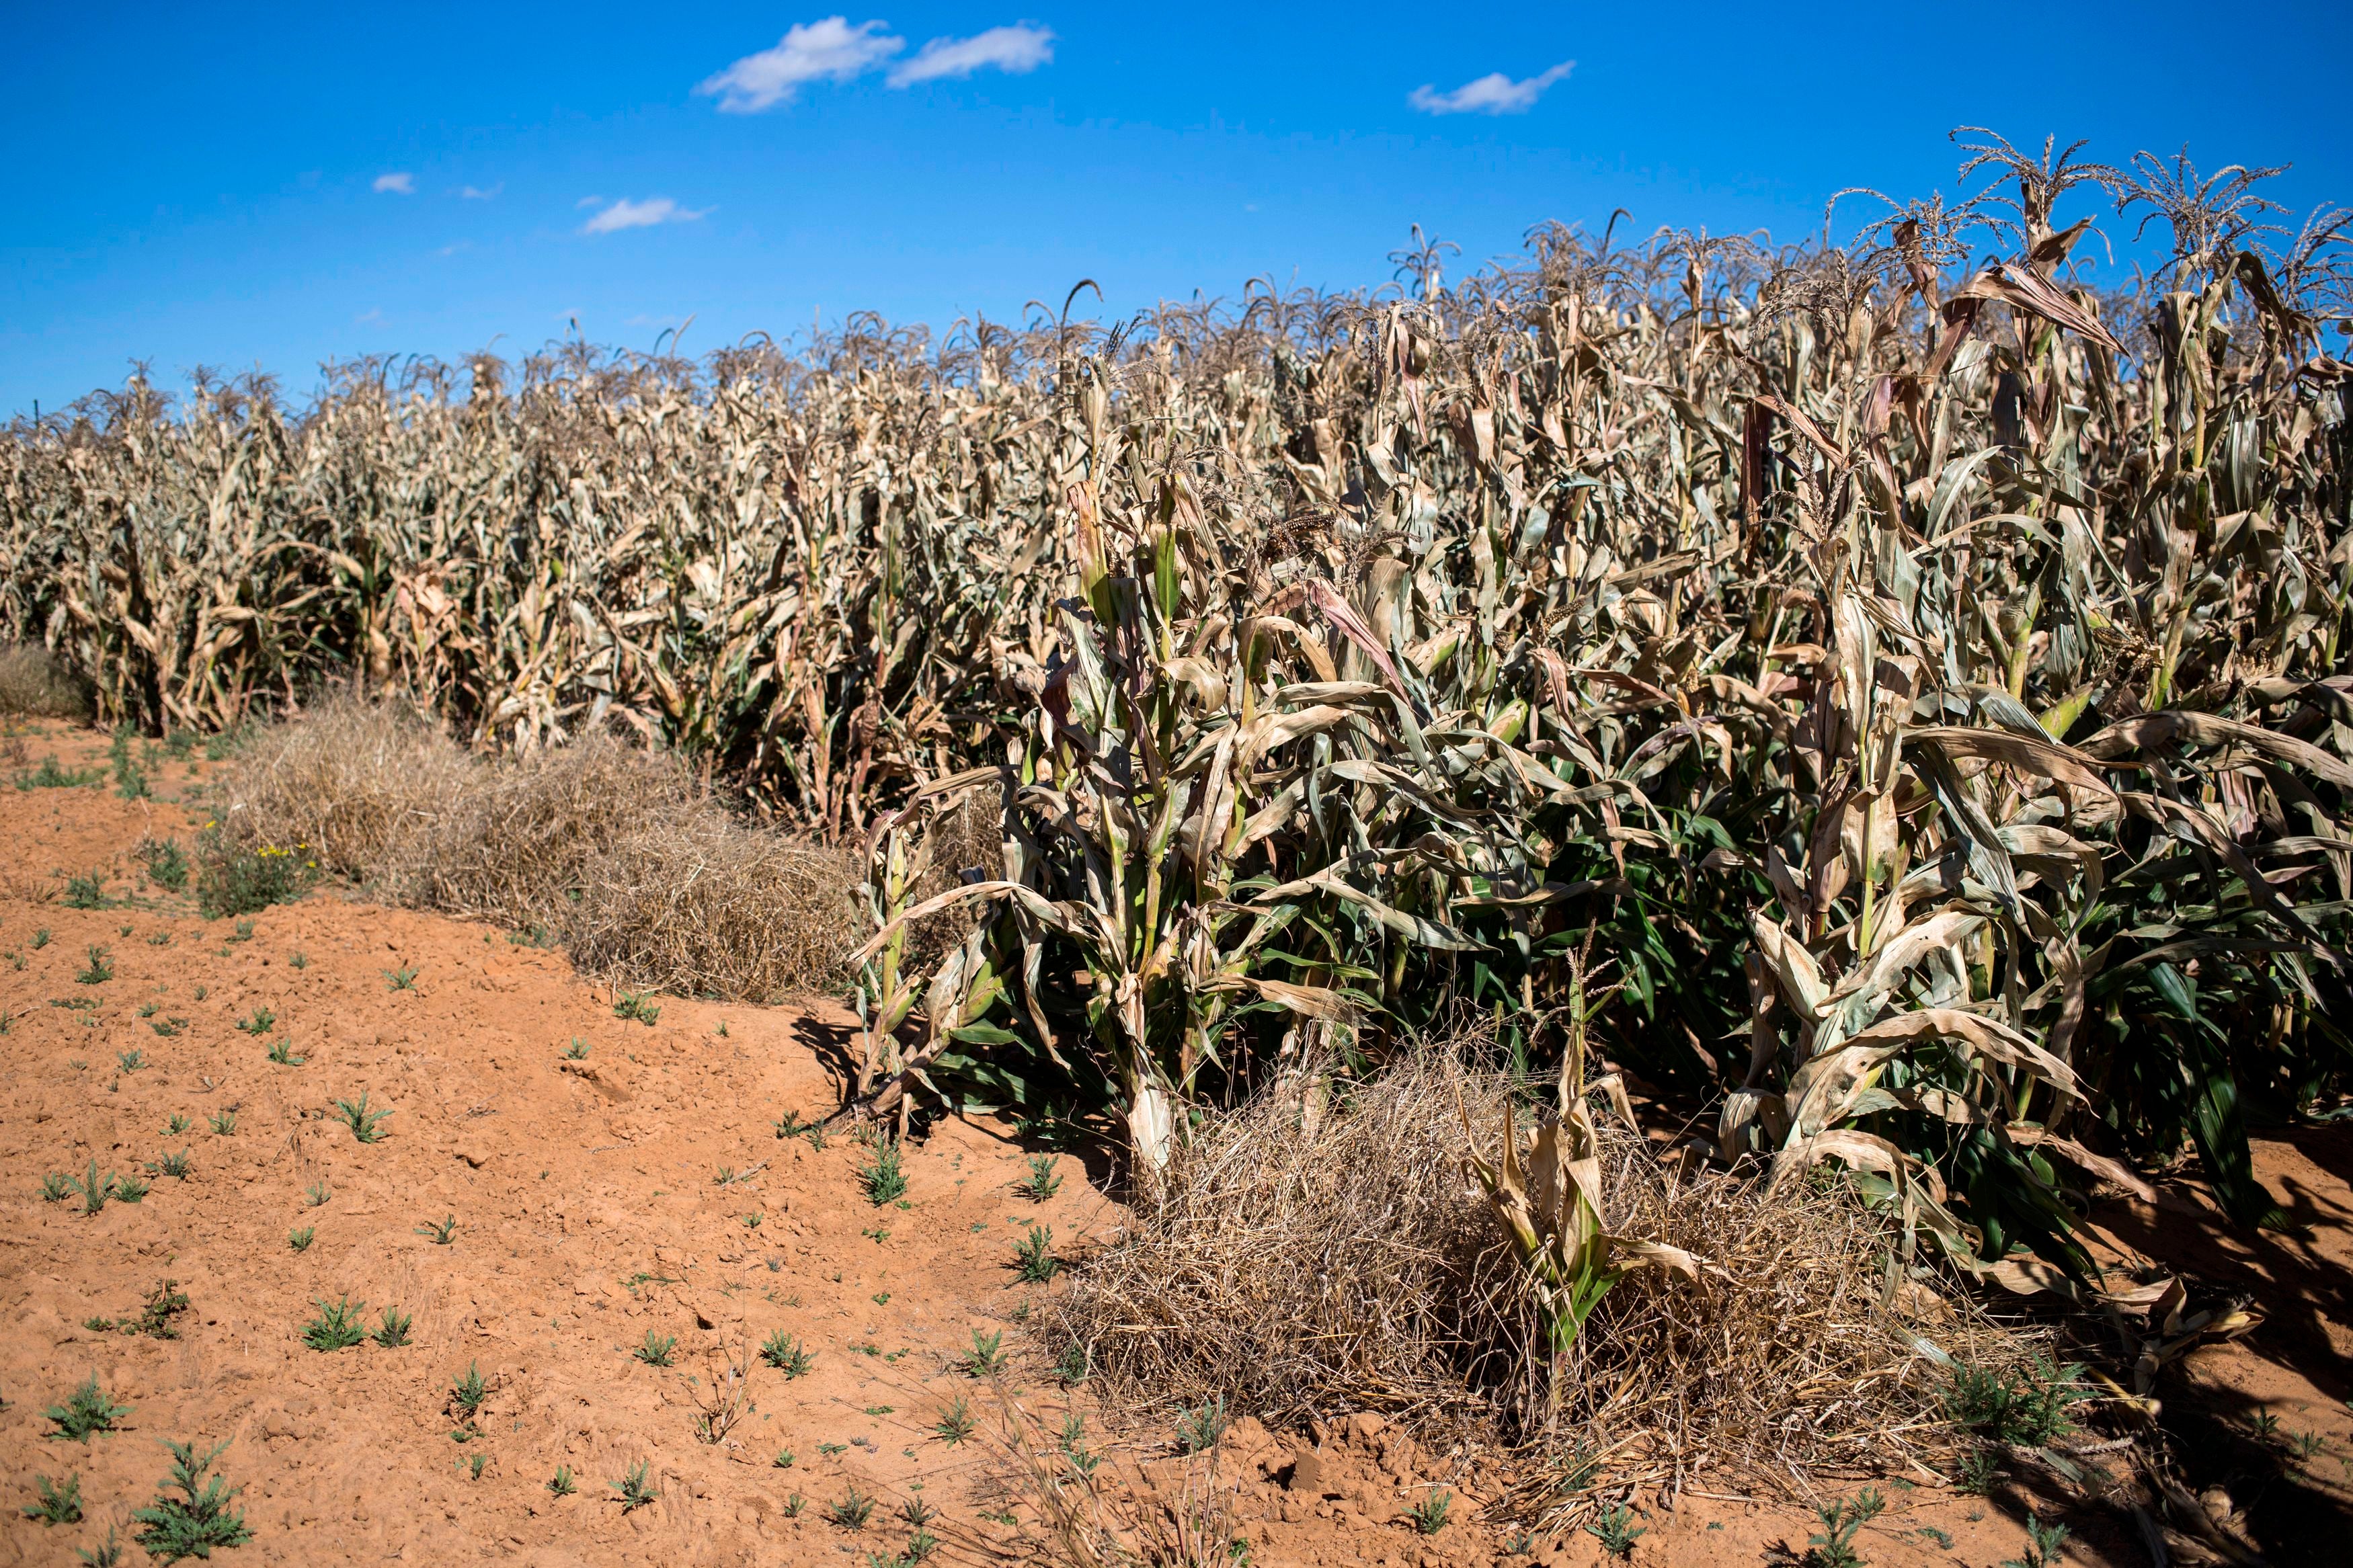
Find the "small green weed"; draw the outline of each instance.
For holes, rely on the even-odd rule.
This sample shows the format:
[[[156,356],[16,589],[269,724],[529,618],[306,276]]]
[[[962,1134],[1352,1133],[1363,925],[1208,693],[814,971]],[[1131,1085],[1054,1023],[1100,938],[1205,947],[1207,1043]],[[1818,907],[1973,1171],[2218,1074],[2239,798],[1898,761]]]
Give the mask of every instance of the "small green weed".
[[[307,1205],[312,1207],[322,1206],[332,1198],[332,1188],[322,1181],[314,1181],[305,1188],[305,1197]]]
[[[807,1373],[813,1364],[814,1355],[804,1349],[797,1338],[788,1338],[782,1330],[772,1331],[762,1345],[758,1353],[768,1365],[783,1373],[787,1379],[796,1379]]]
[[[94,1436],[118,1431],[117,1420],[132,1413],[132,1405],[116,1405],[100,1389],[94,1373],[69,1395],[64,1405],[48,1407],[44,1417],[58,1428],[46,1436],[51,1439],[79,1441],[87,1446]]]
[[[124,1331],[164,1340],[178,1339],[178,1332],[172,1321],[191,1307],[191,1298],[177,1289],[178,1281],[167,1279],[148,1293],[136,1321],[127,1321],[121,1325]]]
[[[1864,1568],[1865,1561],[1854,1548],[1853,1542],[1860,1530],[1884,1509],[1883,1498],[1873,1489],[1864,1488],[1852,1502],[1837,1501],[1816,1509],[1823,1531],[1809,1536],[1810,1548],[1805,1560],[1808,1568]]]
[[[414,1228],[414,1233],[427,1237],[436,1245],[448,1246],[452,1244],[457,1228],[453,1215],[448,1215],[443,1221],[437,1224],[430,1222]]]
[[[649,1366],[666,1368],[671,1365],[677,1340],[675,1336],[660,1336],[649,1329],[642,1344],[632,1352],[634,1357]]]
[[[237,1113],[234,1107],[214,1113],[207,1119],[211,1131],[217,1136],[230,1136],[236,1134],[237,1124]]]
[[[862,1531],[871,1517],[875,1506],[874,1500],[860,1492],[853,1483],[844,1498],[828,1506],[828,1516],[835,1523],[851,1531]]]
[[[315,1238],[315,1226],[302,1226],[289,1230],[288,1242],[290,1249],[298,1254],[308,1250]]]
[[[638,1461],[627,1474],[621,1482],[613,1483],[625,1515],[657,1500],[659,1494],[649,1479],[648,1462]]]
[[[271,1044],[267,1054],[269,1060],[274,1064],[299,1067],[305,1064],[308,1058],[292,1053],[290,1040],[281,1037]]]
[[[575,1036],[562,1054],[565,1059],[575,1060],[586,1059],[590,1053],[590,1047],[585,1039]]]
[[[487,1399],[488,1387],[479,1372],[477,1363],[470,1363],[469,1370],[463,1377],[452,1382],[445,1409],[461,1421],[471,1423]]]
[[[48,1526],[80,1522],[84,1515],[78,1472],[68,1476],[61,1487],[55,1485],[46,1474],[37,1477],[37,1502],[20,1510],[25,1517]]]
[[[1202,1453],[1213,1449],[1224,1434],[1229,1420],[1224,1398],[1220,1394],[1197,1411],[1186,1411],[1181,1414],[1176,1427],[1177,1440],[1181,1451],[1187,1454]]]
[[[968,1401],[962,1395],[957,1395],[934,1426],[933,1430],[939,1438],[952,1447],[960,1445],[973,1435],[978,1426],[969,1408]]]
[[[2083,1369],[2078,1364],[2059,1368],[2039,1353],[2015,1375],[1962,1365],[1956,1368],[1944,1395],[1945,1413],[1951,1422],[1994,1443],[2040,1447],[2073,1428],[2066,1410],[2089,1394],[2079,1382]]]
[[[1052,1251],[1052,1233],[1050,1228],[1031,1225],[1025,1240],[1017,1246],[1013,1266],[1018,1279],[1026,1283],[1044,1283],[1051,1280],[1059,1270],[1060,1262]]]
[[[1646,1532],[1646,1528],[1633,1525],[1634,1512],[1630,1504],[1621,1503],[1599,1510],[1595,1518],[1585,1526],[1587,1532],[1594,1535],[1609,1555],[1621,1559],[1630,1558],[1637,1539]]]
[[[275,1026],[276,1016],[270,1008],[263,1007],[257,1009],[252,1015],[238,1021],[234,1026],[239,1030],[257,1037],[269,1033]]]
[[[87,874],[69,877],[64,901],[69,907],[80,910],[100,910],[108,907],[110,901],[104,895],[104,875],[102,871],[93,871]]]
[[[200,912],[207,919],[250,915],[272,905],[294,901],[306,892],[315,877],[315,864],[305,851],[271,847],[249,847],[236,843],[216,827],[199,837],[197,850],[197,900]]]
[[[568,1466],[559,1465],[551,1479],[546,1484],[546,1489],[554,1496],[560,1499],[576,1494],[577,1487],[573,1472]]]
[[[1430,1494],[1409,1510],[1418,1533],[1425,1537],[1433,1536],[1442,1530],[1448,1522],[1448,1516],[1453,1498],[1450,1492],[1440,1490]]]
[[[2063,1560],[2063,1544],[2070,1532],[2064,1524],[2044,1525],[2031,1509],[2025,1524],[2030,1543],[2021,1557],[2006,1560],[2001,1568],[2057,1568]]]
[[[118,1063],[120,1070],[124,1073],[135,1072],[149,1065],[141,1049],[134,1048],[118,1053]]]
[[[622,993],[613,1004],[615,1015],[620,1019],[639,1021],[650,1027],[657,1022],[660,1012],[660,1007],[651,1002],[647,993]]]
[[[1062,1184],[1062,1179],[1055,1171],[1055,1157],[1050,1154],[1039,1154],[1028,1157],[1029,1176],[1015,1188],[1022,1195],[1033,1201],[1042,1203],[1053,1197]]]
[[[411,1315],[388,1306],[382,1310],[380,1328],[370,1336],[376,1344],[385,1349],[401,1348],[410,1343]]]
[[[413,991],[419,972],[412,966],[401,966],[394,969],[383,971],[388,982],[388,989],[392,991]]]
[[[302,1329],[301,1339],[311,1348],[322,1353],[357,1346],[368,1338],[368,1332],[359,1319],[365,1304],[343,1298],[332,1304],[314,1300],[320,1313]]]
[[[150,881],[169,890],[178,891],[186,888],[189,873],[188,858],[176,837],[161,840],[149,840],[142,844],[137,850]]]
[[[374,1144],[381,1140],[380,1123],[394,1112],[387,1110],[369,1110],[368,1095],[364,1090],[355,1101],[336,1099],[332,1103],[340,1117],[350,1129],[360,1144]]]
[[[86,949],[87,964],[75,977],[78,984],[92,986],[111,981],[114,976],[115,971],[110,960],[110,949],[91,943]]]
[[[899,1147],[895,1142],[884,1142],[879,1145],[871,1161],[859,1169],[858,1174],[861,1188],[871,1205],[880,1207],[900,1199],[907,1190]]]
[[[152,1174],[184,1181],[188,1177],[191,1169],[187,1150],[175,1152],[162,1152],[156,1161],[147,1166]]]
[[[229,1505],[243,1489],[227,1487],[221,1477],[205,1475],[229,1445],[225,1441],[199,1458],[192,1443],[164,1442],[174,1459],[171,1474],[150,1506],[134,1511],[132,1519],[144,1526],[134,1538],[151,1555],[169,1563],[190,1556],[207,1560],[214,1550],[238,1547],[252,1539],[240,1511],[230,1511]]]
[[[192,1124],[187,1117],[181,1113],[175,1113],[168,1119],[162,1135],[168,1137],[178,1136],[189,1131]]]
[[[993,1331],[985,1336],[976,1329],[972,1332],[973,1351],[962,1365],[967,1375],[976,1378],[987,1378],[997,1375],[1005,1370],[1008,1359],[1002,1348],[1002,1331]]]

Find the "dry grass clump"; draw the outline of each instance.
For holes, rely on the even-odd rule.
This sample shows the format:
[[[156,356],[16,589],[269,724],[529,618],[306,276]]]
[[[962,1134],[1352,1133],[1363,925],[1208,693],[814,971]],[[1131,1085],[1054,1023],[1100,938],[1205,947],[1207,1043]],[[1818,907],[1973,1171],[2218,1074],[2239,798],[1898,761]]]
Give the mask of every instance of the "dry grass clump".
[[[1786,1487],[1788,1466],[1881,1468],[1934,1434],[1916,1432],[1946,1380],[1885,1298],[1889,1229],[1842,1182],[1790,1183],[1778,1190],[1726,1172],[1681,1175],[1622,1122],[1603,1121],[1606,1206],[1613,1234],[1684,1248],[1701,1262],[1696,1281],[1642,1268],[1620,1278],[1556,1369],[1500,1230],[1464,1173],[1461,1105],[1486,1138],[1500,1124],[1512,1081],[1434,1054],[1348,1089],[1325,1108],[1296,1092],[1271,1095],[1206,1123],[1170,1164],[1159,1198],[1138,1213],[1125,1237],[1080,1268],[1062,1306],[1063,1330],[1085,1346],[1114,1401],[1148,1409],[1202,1405],[1215,1396],[1277,1425],[1361,1408],[1467,1429],[1538,1461],[1529,1505],[1538,1510],[1569,1482],[1578,1493],[1730,1469]],[[1941,1348],[2005,1360],[1998,1336],[1916,1289],[1906,1300],[1946,1316],[1934,1333]]]
[[[817,843],[744,825],[705,801],[636,827],[587,864],[584,896],[573,917],[569,945],[580,965],[635,984],[675,992],[773,1002],[842,978],[844,954],[855,944],[857,867],[849,855]]]
[[[480,767],[432,719],[396,699],[370,700],[337,693],[284,722],[261,728],[246,742],[223,787],[219,821],[233,838],[247,844],[279,847],[307,847],[321,867],[332,874],[384,883],[387,896],[400,897],[396,880],[414,844],[435,829],[455,801],[464,798],[475,784]]]
[[[86,719],[91,710],[90,688],[38,643],[0,644],[0,711],[32,717]]]
[[[484,768],[445,807],[414,850],[406,873],[414,900],[427,907],[524,927],[537,921],[559,928],[564,922],[550,912],[584,900],[595,863],[631,835],[692,812],[696,797],[691,774],[675,758],[628,745],[611,736],[591,734],[560,748],[546,748]]]
[[[840,851],[745,823],[698,787],[679,760],[600,734],[514,758],[477,759],[405,703],[337,695],[257,733],[225,784],[223,830],[246,847],[309,845],[322,868],[363,882],[389,901],[484,919],[565,942],[582,968],[622,983],[695,994],[771,1002],[839,980],[855,918],[855,864]]]

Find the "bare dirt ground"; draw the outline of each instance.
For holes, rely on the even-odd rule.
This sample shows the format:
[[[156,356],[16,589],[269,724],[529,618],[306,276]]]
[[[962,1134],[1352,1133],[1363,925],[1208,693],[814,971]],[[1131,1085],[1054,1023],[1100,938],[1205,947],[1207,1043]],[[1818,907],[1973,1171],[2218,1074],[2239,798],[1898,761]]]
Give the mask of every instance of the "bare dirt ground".
[[[1047,1561],[1040,1513],[1000,1442],[1010,1405],[1057,1433],[1068,1406],[1031,1335],[1012,1256],[1033,1223],[1068,1257],[1120,1218],[1071,1155],[1048,1202],[1019,1195],[1028,1153],[1001,1124],[950,1120],[907,1153],[904,1202],[869,1203],[859,1142],[779,1137],[777,1120],[831,1111],[849,1017],[832,1005],[771,1009],[662,996],[653,1017],[626,1018],[561,956],[481,925],[376,907],[330,889],[240,921],[199,919],[189,899],[147,883],[133,849],[147,836],[193,845],[211,764],[193,759],[153,773],[153,799],[123,801],[106,784],[0,791],[0,1564],[67,1563],[132,1524],[165,1474],[164,1438],[216,1445],[253,1538],[219,1560],[251,1564],[506,1560],[545,1564],[888,1563],[928,1535],[936,1563]],[[2100,1215],[2111,1243],[2247,1293],[2266,1319],[2247,1339],[2191,1356],[2163,1391],[2242,1530],[2284,1563],[2344,1538],[2352,1451],[2352,1142],[2332,1131],[2264,1142],[2257,1168],[2304,1229],[2253,1238],[2227,1229],[2189,1184]],[[1596,1538],[1523,1539],[1476,1516],[1501,1479],[1479,1456],[1430,1452],[1373,1416],[1301,1435],[1235,1421],[1209,1468],[1094,1410],[1087,1440],[1120,1473],[1222,1496],[1239,1563],[1603,1563]],[[1927,1473],[1883,1480],[1888,1507],[1854,1542],[1870,1563],[1991,1565],[2021,1554],[2025,1493],[1963,1498]],[[1726,1564],[1795,1561],[1820,1525],[1801,1505],[1745,1501],[1732,1481],[1718,1494],[1641,1498],[1633,1562]],[[410,1316],[408,1343],[311,1349],[304,1325],[343,1299]],[[2148,1562],[2122,1518],[2076,1504],[2067,1562]],[[91,1375],[126,1415],[87,1443],[58,1439],[45,1414]],[[103,762],[103,737],[35,724],[6,769]],[[44,1175],[89,1171],[149,1183],[140,1202],[44,1199]],[[79,1478],[82,1522],[35,1522],[36,1476]],[[134,1331],[144,1302],[167,1279],[188,1300],[164,1338]],[[749,1365],[748,1410],[706,1442],[732,1365]],[[1000,1335],[1011,1366],[997,1384],[969,1375],[976,1335]],[[1459,1500],[1443,1530],[1418,1534],[1408,1509],[1440,1489]],[[390,1118],[363,1144],[332,1105],[362,1097]],[[814,1358],[795,1378],[755,1354],[778,1331]],[[70,907],[68,879],[102,871],[105,908]],[[451,1390],[472,1368],[488,1392],[470,1421]],[[653,1500],[625,1510],[617,1485],[640,1464]],[[938,1428],[961,1399],[979,1430],[954,1444]],[[834,1517],[856,1495],[874,1503],[860,1530]],[[665,1368],[644,1359],[649,1339],[675,1342]]]

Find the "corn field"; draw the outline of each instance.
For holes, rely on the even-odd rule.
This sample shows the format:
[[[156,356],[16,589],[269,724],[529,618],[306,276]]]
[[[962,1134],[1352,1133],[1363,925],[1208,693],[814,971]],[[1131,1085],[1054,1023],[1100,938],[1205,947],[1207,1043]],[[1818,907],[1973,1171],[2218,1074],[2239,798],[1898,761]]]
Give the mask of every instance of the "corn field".
[[[479,744],[532,749],[617,724],[688,754],[776,822],[871,847],[874,938],[860,955],[863,1102],[1101,1107],[1148,1175],[1205,1102],[1375,1059],[1429,1032],[1478,1024],[1520,1066],[1558,1061],[1572,1031],[1641,1080],[1711,1107],[1699,1152],[1788,1174],[1835,1160],[1967,1270],[2087,1268],[2070,1233],[2089,1185],[2192,1157],[2241,1220],[2267,1217],[2248,1159],[2247,1119],[2331,1108],[2347,1083],[2353,868],[2347,371],[2322,345],[2348,299],[2344,213],[2285,228],[2255,169],[2203,176],[2183,158],[2105,164],[1964,132],[1963,201],[1841,197],[1873,217],[1852,244],[1789,248],[1673,232],[1629,247],[1548,226],[1521,258],[1454,279],[1419,234],[1385,289],[1161,310],[1111,328],[1062,312],[931,339],[864,321],[795,353],[760,340],[691,363],[564,346],[514,366],[344,365],[301,411],[263,384],[203,383],[175,408],[139,381],[0,445],[0,636],[40,641],[89,679],[103,722],[224,729],[334,679],[415,694]],[[2073,203],[2165,256],[2123,294],[2076,283],[2069,258],[2104,232],[2053,216]],[[951,812],[987,814],[984,865],[934,865]],[[911,935],[949,910],[964,921],[936,955]]]

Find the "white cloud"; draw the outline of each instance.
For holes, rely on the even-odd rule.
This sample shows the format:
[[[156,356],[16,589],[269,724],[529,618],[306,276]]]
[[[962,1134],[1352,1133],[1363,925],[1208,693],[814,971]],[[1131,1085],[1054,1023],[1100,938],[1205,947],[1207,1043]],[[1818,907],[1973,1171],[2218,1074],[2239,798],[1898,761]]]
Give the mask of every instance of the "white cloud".
[[[575,203],[575,208],[583,210],[599,205],[607,199],[600,195],[592,195],[584,197]]]
[[[691,210],[681,207],[673,199],[662,195],[639,202],[621,197],[593,216],[580,231],[587,235],[602,235],[628,229],[698,220],[712,209]]]
[[[730,112],[757,112],[794,100],[801,85],[818,80],[850,81],[905,48],[905,40],[884,33],[886,24],[876,19],[852,26],[839,15],[811,23],[794,25],[776,47],[744,57],[697,86],[697,94],[721,96],[720,110]]]
[[[406,195],[413,195],[415,189],[413,174],[406,172],[392,172],[380,174],[374,180],[372,188],[375,192]]]
[[[1430,85],[1422,85],[1408,96],[1413,109],[1430,114],[1477,112],[1491,114],[1520,113],[1528,110],[1548,89],[1569,76],[1577,62],[1565,61],[1535,76],[1516,82],[1499,71],[1475,79],[1448,92],[1439,92]]]
[[[503,191],[502,183],[487,189],[483,189],[469,184],[462,187],[459,193],[462,200],[492,200]]]
[[[934,79],[966,78],[981,68],[996,68],[1015,74],[1024,74],[1051,61],[1054,34],[1043,27],[1023,24],[993,27],[968,38],[935,38],[926,42],[914,57],[891,70],[888,84],[898,89]]]

